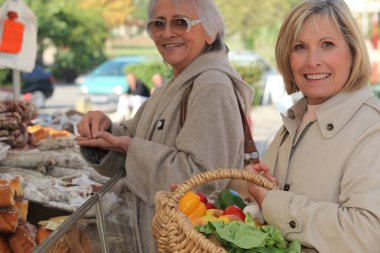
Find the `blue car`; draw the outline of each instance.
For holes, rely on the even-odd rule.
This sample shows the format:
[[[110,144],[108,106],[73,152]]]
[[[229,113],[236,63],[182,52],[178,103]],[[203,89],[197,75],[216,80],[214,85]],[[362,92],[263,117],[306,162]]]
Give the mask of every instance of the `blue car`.
[[[124,70],[127,66],[142,63],[148,61],[148,58],[141,56],[124,56],[111,59],[105,62],[100,65],[87,75],[79,78],[76,82],[79,82],[80,90],[84,100],[87,105],[87,109],[96,110],[101,110],[107,112],[111,112],[116,110],[118,100],[120,95],[126,93],[129,87]]]

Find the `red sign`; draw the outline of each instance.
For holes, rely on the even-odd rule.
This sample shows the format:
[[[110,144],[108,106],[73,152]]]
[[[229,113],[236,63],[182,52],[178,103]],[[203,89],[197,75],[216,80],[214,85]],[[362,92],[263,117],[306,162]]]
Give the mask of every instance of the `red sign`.
[[[0,51],[2,52],[15,54],[20,52],[21,51],[22,43],[23,39],[24,25],[16,20],[18,17],[17,13],[13,11],[9,11],[7,15],[8,19],[4,20],[3,32],[2,37],[0,44]]]

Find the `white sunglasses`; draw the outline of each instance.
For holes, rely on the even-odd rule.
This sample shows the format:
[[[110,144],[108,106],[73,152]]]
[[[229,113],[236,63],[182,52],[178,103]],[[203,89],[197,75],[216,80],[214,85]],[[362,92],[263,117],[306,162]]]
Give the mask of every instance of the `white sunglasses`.
[[[146,30],[149,35],[153,37],[157,37],[162,35],[164,32],[169,22],[169,27],[173,30],[172,31],[178,35],[182,35],[183,34],[191,31],[192,27],[193,26],[198,24],[202,22],[202,20],[191,20],[187,18],[183,17],[184,18],[175,18],[171,19],[168,23],[168,21],[161,19],[153,19],[146,23]]]

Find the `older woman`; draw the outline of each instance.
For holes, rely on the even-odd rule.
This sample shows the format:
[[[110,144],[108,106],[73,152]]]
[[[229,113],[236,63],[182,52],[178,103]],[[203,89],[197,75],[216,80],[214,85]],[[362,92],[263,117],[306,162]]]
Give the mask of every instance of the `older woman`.
[[[78,130],[81,136],[76,138],[78,144],[82,146],[82,155],[102,174],[110,176],[118,170],[126,170],[126,183],[129,193],[127,208],[131,217],[129,226],[133,226],[133,232],[129,236],[134,246],[132,252],[155,252],[155,247],[151,232],[151,224],[154,213],[154,195],[159,190],[168,190],[171,182],[182,182],[196,174],[215,168],[226,167],[243,167],[244,140],[243,131],[238,105],[238,98],[247,110],[251,101],[252,90],[242,81],[240,76],[229,64],[227,50],[223,40],[225,28],[221,16],[212,0],[151,0],[149,7],[149,21],[146,26],[147,31],[154,41],[157,48],[166,63],[172,66],[174,75],[165,86],[155,92],[140,108],[133,119],[123,122],[119,125],[112,124],[109,118],[100,112],[89,112],[78,125]],[[216,181],[204,186],[199,190],[207,194],[225,187],[226,182]],[[189,95],[188,100],[185,104],[184,94]],[[186,112],[181,115],[181,110]]]
[[[380,102],[374,95],[369,85],[370,66],[366,48],[359,30],[349,9],[343,0],[305,0],[292,10],[281,27],[276,46],[276,56],[279,69],[284,78],[287,92],[290,94],[300,90],[305,96],[287,111],[287,115],[282,115],[283,125],[268,149],[261,164],[252,166],[251,171],[267,174],[270,179],[269,168],[277,181],[279,189],[270,191],[249,183],[248,190],[262,208],[262,212],[266,222],[280,229],[289,241],[297,239],[312,252],[328,253],[371,252],[379,252],[380,246],[380,158],[378,151],[380,144]]]

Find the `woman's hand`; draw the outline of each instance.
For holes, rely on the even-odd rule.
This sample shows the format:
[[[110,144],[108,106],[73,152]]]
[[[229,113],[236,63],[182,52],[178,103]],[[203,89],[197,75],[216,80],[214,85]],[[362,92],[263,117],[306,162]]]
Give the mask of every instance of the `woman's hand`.
[[[78,145],[83,146],[87,146],[100,148],[108,150],[111,150],[124,153],[126,154],[130,143],[132,139],[128,136],[115,136],[105,131],[99,131],[92,137],[94,138],[90,138],[79,136],[81,137],[76,137],[75,139]]]
[[[261,209],[262,203],[268,191],[266,188],[257,185],[253,183],[248,182],[248,192],[253,196],[260,207]],[[274,183],[276,183],[276,180],[269,171],[269,167],[261,163],[257,163],[259,164],[251,165],[253,164],[246,166],[247,170],[252,172],[256,174],[259,174],[263,176]]]
[[[98,132],[107,130],[111,127],[112,123],[112,122],[109,117],[102,112],[98,111],[89,111],[85,116],[77,125],[77,130],[81,137],[85,137],[89,139],[93,138],[97,138]]]

